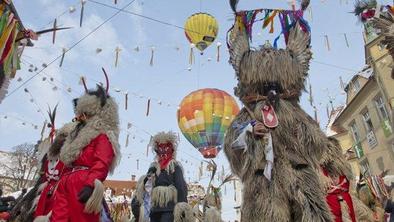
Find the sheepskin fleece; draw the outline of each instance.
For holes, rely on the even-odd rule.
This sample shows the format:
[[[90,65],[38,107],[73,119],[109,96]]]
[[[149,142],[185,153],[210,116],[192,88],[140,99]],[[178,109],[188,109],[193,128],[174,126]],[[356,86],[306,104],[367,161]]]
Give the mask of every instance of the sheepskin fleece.
[[[271,132],[274,146],[274,153],[275,157],[271,181],[267,180],[261,173],[264,169],[266,163],[264,149],[265,144],[260,140],[254,138],[252,134],[247,135],[248,150],[233,150],[231,144],[239,136],[234,127],[234,123],[242,123],[252,120],[247,111],[242,109],[227,132],[224,149],[233,173],[239,177],[243,184],[243,200],[241,221],[255,222],[266,221],[276,221],[291,222],[295,221],[312,222],[325,222],[332,221],[331,213],[325,201],[325,197],[318,173],[319,161],[324,150],[328,145],[328,140],[315,122],[297,105],[285,100],[280,100],[276,113],[280,122],[279,126]],[[254,109],[256,118],[261,120],[262,101]]]
[[[213,207],[209,208],[208,208],[205,213],[205,216],[203,221],[206,222],[222,222],[221,216],[220,212],[215,208]]]
[[[196,219],[195,218],[193,214],[193,210],[191,206],[188,203],[182,202],[175,204],[174,213],[174,222],[195,222]]]
[[[167,206],[169,202],[177,203],[177,191],[175,187],[171,185],[169,186],[158,186],[153,188],[151,198],[152,208],[157,207],[163,208],[163,207]]]
[[[329,141],[318,125],[299,105],[299,96],[305,87],[304,81],[307,75],[312,54],[310,46],[310,34],[302,31],[298,23],[290,31],[287,47],[283,49],[265,48],[251,51],[246,33],[237,21],[230,37],[230,62],[234,67],[238,81],[235,93],[243,102],[245,96],[258,95],[266,95],[267,90],[264,86],[270,83],[278,83],[280,90],[276,93],[291,92],[296,96],[287,100],[281,99],[275,105],[275,109],[280,125],[275,129],[270,131],[273,141],[274,161],[271,182],[263,174],[266,163],[265,156],[265,143],[264,139],[254,137],[250,132],[246,136],[247,149],[241,150],[233,150],[232,145],[241,132],[236,128],[241,124],[248,123],[255,119],[263,123],[261,110],[266,105],[265,101],[257,101],[251,104],[246,104],[253,114],[249,114],[245,108],[241,110],[226,133],[224,148],[228,160],[233,173],[239,177],[243,184],[243,195],[241,221],[250,222],[272,221],[285,222],[331,222],[333,218],[325,200],[322,183],[319,179],[320,160],[329,145]]]
[[[79,99],[76,109],[76,114],[83,113],[88,113],[93,116],[86,121],[86,125],[80,130],[75,138],[68,136],[60,153],[60,159],[65,165],[70,166],[77,159],[84,148],[86,146],[95,138],[100,134],[106,134],[112,145],[114,152],[114,159],[110,167],[110,173],[112,173],[119,162],[121,157],[119,141],[119,124],[118,107],[115,101],[110,96],[107,100],[106,103],[102,108],[100,105],[100,100],[95,96],[86,94]]]

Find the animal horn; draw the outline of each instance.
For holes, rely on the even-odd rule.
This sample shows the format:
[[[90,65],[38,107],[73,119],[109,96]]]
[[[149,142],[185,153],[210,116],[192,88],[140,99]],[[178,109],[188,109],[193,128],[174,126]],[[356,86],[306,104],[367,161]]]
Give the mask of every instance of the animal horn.
[[[301,4],[301,8],[303,11],[307,9],[310,3],[310,0],[302,0]]]
[[[230,5],[234,13],[236,13],[237,3],[238,5],[239,0],[229,0]]]
[[[109,88],[109,79],[107,74],[104,68],[102,66],[102,70],[104,74],[106,81],[106,93],[108,96]]]
[[[81,79],[83,85],[86,93],[88,92],[88,90],[85,78],[82,76]]]

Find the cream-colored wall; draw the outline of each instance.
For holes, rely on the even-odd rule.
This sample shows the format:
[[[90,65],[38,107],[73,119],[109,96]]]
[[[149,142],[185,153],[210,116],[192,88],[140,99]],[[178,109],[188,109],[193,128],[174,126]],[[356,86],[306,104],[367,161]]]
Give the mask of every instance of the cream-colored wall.
[[[361,141],[360,140],[364,153],[364,157],[360,159],[360,161],[366,158],[368,159],[369,164],[372,174],[380,174],[381,172],[377,165],[376,161],[379,157],[383,157],[383,162],[386,169],[390,169],[390,172],[394,172],[394,159],[392,150],[391,146],[388,142],[390,138],[386,138],[384,134],[383,130],[381,126],[381,121],[378,114],[374,101],[375,97],[381,93],[375,80],[369,80],[373,81],[367,85],[360,93],[355,100],[346,109],[346,113],[342,113],[342,117],[340,117],[341,122],[338,123],[348,130],[348,134],[351,139],[352,144],[353,142],[353,138],[351,133],[350,126],[353,120],[356,122],[358,130],[360,135]],[[367,133],[365,125],[362,117],[362,113],[367,109],[368,109],[374,128],[375,137],[378,142],[377,146],[371,148],[368,144],[366,137]]]
[[[342,149],[343,154],[344,153],[348,152],[346,151],[353,146],[353,140],[349,135],[347,132],[339,134],[334,135],[334,139],[335,137],[338,141]],[[349,165],[350,164],[352,171],[354,177],[359,176],[360,172],[360,168],[357,159],[352,159],[348,160]]]

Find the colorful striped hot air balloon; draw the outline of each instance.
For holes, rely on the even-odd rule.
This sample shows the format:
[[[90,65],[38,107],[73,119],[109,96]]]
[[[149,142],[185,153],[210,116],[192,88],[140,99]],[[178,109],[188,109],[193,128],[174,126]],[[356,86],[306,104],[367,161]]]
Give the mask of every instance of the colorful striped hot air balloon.
[[[205,158],[215,158],[221,149],[226,131],[235,117],[239,113],[239,108],[234,98],[224,91],[216,89],[201,89],[191,93],[182,100],[177,115],[179,127],[186,138],[194,147],[200,151]]]
[[[185,24],[185,34],[190,43],[193,43],[197,49],[198,49],[202,52],[210,45],[212,44],[217,36],[218,32],[218,25],[217,21],[214,17],[209,14],[205,13],[196,13],[188,18]]]

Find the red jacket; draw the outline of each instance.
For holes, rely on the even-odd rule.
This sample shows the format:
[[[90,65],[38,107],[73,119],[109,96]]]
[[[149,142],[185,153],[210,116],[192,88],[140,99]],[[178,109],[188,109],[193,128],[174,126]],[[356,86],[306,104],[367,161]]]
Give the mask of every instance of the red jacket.
[[[79,156],[73,163],[73,167],[70,172],[63,175],[59,183],[58,190],[57,188],[55,198],[56,203],[55,203],[50,221],[57,222],[99,222],[99,214],[89,214],[84,212],[85,205],[79,202],[78,194],[82,189],[86,185],[94,187],[94,181],[97,179],[101,181],[105,180],[107,176],[114,157],[114,153],[113,148],[106,134],[100,134],[95,138],[86,146],[82,150]]]
[[[329,176],[328,171],[323,168],[323,172],[326,177],[330,177],[331,178],[333,182],[333,183],[329,188],[327,192],[326,200],[328,204],[335,219],[335,222],[343,222],[343,218],[342,217],[344,212],[342,212],[341,207],[341,202],[343,202],[343,204],[347,204],[349,211],[350,212],[347,212],[351,218],[352,222],[356,222],[354,209],[352,199],[349,193],[349,188],[350,184],[347,178],[343,175],[338,178],[332,178]]]

